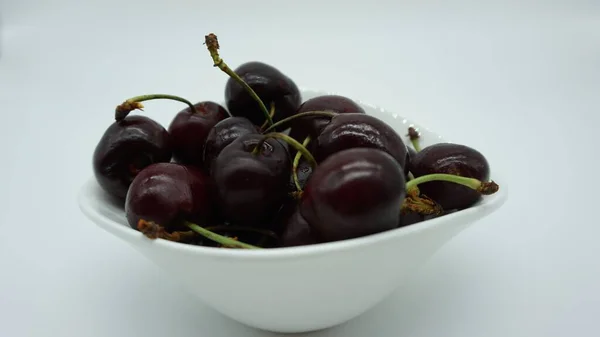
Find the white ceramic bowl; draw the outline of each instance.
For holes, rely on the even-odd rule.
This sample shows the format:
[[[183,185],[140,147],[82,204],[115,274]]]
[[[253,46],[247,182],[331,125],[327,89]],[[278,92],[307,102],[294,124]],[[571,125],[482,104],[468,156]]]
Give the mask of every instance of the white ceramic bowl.
[[[507,198],[507,183],[493,170],[493,179],[500,184],[500,190],[493,195],[484,197],[482,201],[472,208],[409,226],[361,238],[318,245],[273,249],[255,250],[223,249],[187,245],[161,240],[150,240],[128,226],[122,209],[112,204],[92,177],[82,188],[78,197],[80,207],[84,214],[100,227],[126,242],[163,269],[202,301],[223,314],[239,322],[260,329],[284,333],[307,332],[331,327],[348,321],[370,309],[388,296],[448,240],[478,220],[500,208]],[[394,113],[360,102],[367,113],[386,121],[404,137],[410,124],[420,128],[423,146],[443,141],[442,137]],[[303,90],[303,100],[327,93]]]

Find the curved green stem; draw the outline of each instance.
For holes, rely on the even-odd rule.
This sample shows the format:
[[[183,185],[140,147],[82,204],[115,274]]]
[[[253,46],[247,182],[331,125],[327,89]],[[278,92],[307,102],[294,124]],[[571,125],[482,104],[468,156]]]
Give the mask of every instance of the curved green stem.
[[[253,89],[227,65],[219,55],[218,50],[220,48],[216,34],[211,33],[211,34],[205,36],[205,43],[212,59],[215,67],[217,67],[228,75],[232,78],[245,89],[252,98],[258,103],[260,108],[263,112],[269,125],[273,125],[273,121],[271,117],[267,108],[263,102]]]
[[[279,237],[274,231],[264,229],[248,227],[241,226],[223,225],[219,225],[215,226],[212,226],[204,228],[213,232],[223,231],[234,232],[251,232],[255,233],[260,234],[260,239],[255,245],[262,248],[267,242],[269,238],[273,239],[276,243],[279,241]]]
[[[281,120],[273,124],[262,132],[268,132],[295,119],[303,117],[311,116],[314,117],[328,117],[332,118],[336,116],[337,114],[336,112],[330,111],[322,110],[324,111],[310,111],[299,113]]]
[[[413,139],[415,140],[411,140],[412,145],[415,150],[415,152],[420,152],[421,150],[421,149],[418,139]]]
[[[280,238],[273,231],[256,228],[239,226],[220,225],[218,226],[213,226],[207,227],[204,229],[214,232],[222,231],[237,232],[253,232],[259,234],[263,234],[261,235],[271,237],[276,240]]]
[[[217,234],[202,227],[196,224],[186,221],[185,224],[188,227],[193,231],[205,237],[206,238],[218,243],[226,247],[234,248],[253,249],[261,249],[258,247],[245,243]]]
[[[294,159],[292,169],[292,175],[296,188],[298,192],[302,192],[303,191],[299,181],[298,174],[298,168],[300,160],[302,156],[302,152],[298,151]],[[307,136],[304,140],[302,144],[305,148],[309,144],[311,140],[311,136]]]
[[[274,102],[271,102],[269,115],[273,118],[275,114],[276,110]],[[263,130],[269,126],[268,121],[269,120],[265,120],[265,122],[261,125],[260,130]]]
[[[121,104],[116,107],[115,112],[115,120],[119,121],[124,119],[133,110],[137,109],[141,110],[145,107],[140,102],[158,99],[168,99],[178,101],[187,104],[190,108],[192,112],[196,111],[194,105],[189,101],[185,99],[178,96],[166,94],[149,94],[147,95],[142,95],[133,97],[125,101]]]
[[[470,188],[477,191],[482,194],[487,195],[493,194],[498,191],[499,187],[494,181],[487,182],[483,182],[477,179],[464,177],[456,175],[436,173],[437,174],[432,174],[421,176],[407,182],[406,185],[406,190],[408,191],[422,183],[434,181],[443,181],[456,183]]]
[[[290,145],[295,149],[302,154],[309,163],[313,169],[316,168],[317,165],[316,161],[310,152],[306,148],[306,147],[301,144],[297,141],[291,137],[287,135],[282,133],[273,132],[264,135],[262,139],[258,142],[256,146],[252,152],[252,154],[257,155],[259,154],[262,147],[265,141],[269,138],[273,138],[280,139],[284,141]]]

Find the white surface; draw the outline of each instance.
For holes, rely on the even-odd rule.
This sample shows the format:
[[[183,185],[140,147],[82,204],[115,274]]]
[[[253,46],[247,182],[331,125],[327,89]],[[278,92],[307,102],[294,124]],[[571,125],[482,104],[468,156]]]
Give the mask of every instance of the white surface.
[[[243,327],[202,306],[135,251],[87,221],[76,206],[76,190],[91,173],[91,151],[110,119],[114,106],[129,96],[150,92],[174,92],[193,100],[222,98],[225,76],[214,68],[202,44],[203,35],[214,30],[220,38],[223,58],[232,66],[255,58],[274,64],[304,86],[324,88],[369,101],[410,116],[455,141],[477,147],[504,172],[511,187],[510,197],[503,209],[449,242],[404,288],[374,310],[339,328],[316,333],[310,336],[525,336],[529,337],[592,336],[600,335],[600,254],[596,175],[600,95],[600,18],[598,1],[498,1],[492,4],[482,1],[370,1],[353,6],[305,1],[264,7],[266,2],[218,1],[218,5],[200,1],[120,1],[76,1],[22,1],[0,2],[3,41],[0,59],[0,107],[3,119],[0,211],[0,336],[261,336],[270,335]],[[183,106],[175,102],[147,104],[147,114],[165,123]]]
[[[468,209],[419,224],[356,239],[324,244],[273,250],[231,250],[175,244],[164,240],[151,241],[129,226],[123,208],[111,201],[92,175],[78,193],[78,202],[83,213],[100,227],[126,242],[163,269],[191,293],[216,310],[248,326],[273,332],[294,333],[316,331],[342,324],[372,308],[405,284],[415,272],[427,262],[431,256],[453,237],[501,208],[507,199],[509,185],[497,170],[492,179],[501,186],[499,191],[487,197]],[[421,146],[426,147],[445,140],[442,136],[404,117],[383,108],[362,103],[365,113],[380,119],[403,135],[410,126],[416,126],[422,138]],[[300,90],[304,100],[331,93],[324,91]]]

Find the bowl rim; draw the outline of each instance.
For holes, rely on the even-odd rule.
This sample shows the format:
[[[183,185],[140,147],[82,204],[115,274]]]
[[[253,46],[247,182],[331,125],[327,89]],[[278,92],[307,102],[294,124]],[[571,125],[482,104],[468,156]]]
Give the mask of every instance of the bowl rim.
[[[143,240],[156,246],[156,249],[163,249],[174,250],[194,254],[203,254],[218,258],[253,259],[266,259],[315,256],[326,254],[351,250],[389,241],[398,237],[434,229],[457,218],[466,218],[479,213],[486,215],[493,213],[505,203],[508,195],[507,184],[503,177],[494,171],[492,179],[500,185],[500,189],[495,194],[486,196],[472,207],[439,217],[414,224],[393,229],[361,237],[332,242],[301,246],[271,248],[267,249],[229,249],[191,245],[160,239],[148,239],[141,233],[127,225],[112,220],[100,213],[97,206],[100,202],[94,195],[103,192],[92,174],[80,188],[77,197],[79,207],[83,214],[101,228],[130,242],[137,240]],[[432,130],[416,123],[402,115],[393,114],[387,110],[359,99],[353,99],[357,103],[382,112],[398,116],[404,123],[432,133],[438,136],[437,141],[451,142]],[[309,92],[320,95],[341,95],[335,92],[300,87],[300,93]]]

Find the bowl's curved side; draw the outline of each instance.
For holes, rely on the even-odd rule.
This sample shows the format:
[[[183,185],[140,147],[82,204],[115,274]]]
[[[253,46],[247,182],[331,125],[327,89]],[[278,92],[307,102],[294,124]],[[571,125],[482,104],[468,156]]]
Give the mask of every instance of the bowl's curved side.
[[[506,183],[501,177],[495,176],[501,187],[496,194],[486,197],[475,207],[413,225],[355,239],[316,245],[253,251],[192,246],[161,240],[150,240],[127,225],[122,207],[110,200],[92,177],[80,190],[78,200],[82,212],[100,227],[130,244],[137,250],[181,282],[184,287],[218,311],[242,323],[261,329],[285,333],[313,331],[340,324],[357,316],[374,306],[390,294],[408,277],[451,238],[470,225],[501,207],[507,197]],[[411,121],[378,108],[363,104],[367,112],[390,123],[397,131],[414,124]],[[422,127],[424,145],[441,141],[442,137]],[[306,92],[305,99],[324,92]]]
[[[102,192],[92,179],[79,195],[82,211],[102,228],[131,244],[134,248],[174,277],[189,291],[218,311],[235,320],[253,327],[283,333],[313,331],[341,324],[366,311],[388,296],[452,237],[493,210],[494,204],[474,212],[449,214],[443,222],[440,218],[427,223],[421,228],[414,226],[412,231],[399,229],[377,235],[365,244],[359,244],[350,239],[345,245],[327,249],[328,244],[300,249],[282,249],[266,250],[254,253],[246,251],[187,246],[162,240],[150,240],[127,226],[117,223],[110,219],[112,210],[102,204]],[[96,195],[89,195],[94,189]]]

